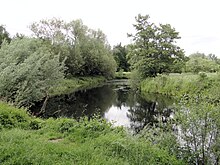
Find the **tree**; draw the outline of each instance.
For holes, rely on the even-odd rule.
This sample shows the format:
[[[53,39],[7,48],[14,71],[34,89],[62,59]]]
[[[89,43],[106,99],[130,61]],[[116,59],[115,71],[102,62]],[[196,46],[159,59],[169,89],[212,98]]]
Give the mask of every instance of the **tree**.
[[[130,50],[128,55],[129,61],[133,69],[138,70],[142,78],[148,77],[152,77],[157,76],[158,73],[168,73],[172,71],[172,66],[176,63],[185,63],[185,58],[183,50],[179,47],[175,45],[176,39],[180,39],[178,32],[168,24],[163,25],[162,23],[158,26],[153,23],[149,22],[149,15],[143,16],[139,14],[135,19],[137,23],[134,26],[136,30],[136,34],[131,34],[127,35],[132,38],[134,42],[130,47]]]
[[[7,43],[3,43],[0,52],[0,97],[7,101],[11,101],[20,106],[28,106],[32,105],[36,101],[38,101],[43,98],[49,95],[50,90],[57,85],[59,81],[63,79],[64,66],[63,63],[59,62],[59,56],[51,53],[45,45],[43,41],[38,39],[25,38],[21,39],[15,39],[9,44]]]
[[[8,33],[3,25],[0,25],[0,48],[1,46],[4,41],[4,40],[8,42],[12,41],[11,40],[9,33]]]
[[[129,71],[130,64],[129,64],[127,59],[126,57],[128,52],[127,51],[126,47],[121,45],[121,43],[113,47],[113,54],[114,58],[117,63],[118,67],[117,66],[117,71],[118,71],[122,70],[127,72],[128,71]]]
[[[68,23],[64,21],[55,18],[50,20],[43,20],[38,23],[31,24],[31,30],[34,32],[35,36],[44,40],[50,48],[50,50],[56,54],[60,54],[61,60],[62,62],[65,58],[66,73],[73,76],[82,75],[102,75],[108,78],[113,77],[115,70],[116,65],[111,52],[110,47],[107,41],[105,34],[100,30],[94,30],[89,28],[83,24],[82,20],[77,20],[69,22]]]
[[[188,72],[196,73],[203,72],[217,72],[219,69],[218,59],[215,55],[211,54],[207,55],[207,56],[203,53],[196,52],[198,53],[194,53],[189,56],[189,59],[186,63],[186,67],[185,71]]]
[[[53,19],[49,19],[41,20],[40,22],[36,22],[31,25],[30,28],[34,33],[34,35],[38,38],[40,38],[46,40],[50,40],[52,44],[52,45],[56,43],[60,43],[64,41],[65,39],[65,31],[63,31],[63,30],[65,26],[65,22],[63,20],[54,18]]]
[[[54,18],[50,19],[44,19],[38,22],[34,22],[30,27],[32,31],[34,36],[38,38],[43,39],[45,43],[54,54],[60,54],[60,61],[63,61],[65,58],[65,64],[67,68],[66,73],[72,75],[74,75],[80,72],[80,69],[83,64],[83,60],[81,56],[79,45],[79,40],[81,40],[83,35],[85,35],[85,29],[87,29],[88,28],[83,25],[81,20],[71,21],[70,23],[66,23],[66,22],[60,19]]]

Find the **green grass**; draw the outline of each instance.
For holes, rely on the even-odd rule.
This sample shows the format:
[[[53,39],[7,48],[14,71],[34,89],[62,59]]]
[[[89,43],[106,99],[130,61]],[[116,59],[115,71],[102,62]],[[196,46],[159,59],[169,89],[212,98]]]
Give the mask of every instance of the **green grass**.
[[[83,89],[92,88],[101,84],[107,80],[104,77],[100,76],[96,76],[94,77],[73,77],[68,79],[64,79],[58,86],[50,91],[50,95],[54,96],[55,95],[66,94],[70,93]]]
[[[166,150],[158,147],[157,145],[153,144],[142,138],[133,137],[127,134],[123,128],[119,127],[113,128],[112,125],[101,119],[97,118],[90,120],[84,118],[79,121],[65,118],[41,120],[41,119],[32,117],[27,114],[24,109],[18,109],[4,103],[0,102],[0,163],[2,165],[7,165],[20,164],[24,165],[35,164],[42,164],[47,165],[56,164],[63,165],[74,164],[81,165],[79,164],[97,165],[101,164],[108,165],[116,164],[120,165],[127,164],[141,165],[168,164],[184,164],[179,160],[178,160]],[[10,128],[5,120],[10,122]],[[14,116],[20,116],[18,118]]]
[[[219,74],[213,73],[202,73],[197,75],[193,74],[176,74],[164,75],[160,75],[154,78],[149,78],[141,82],[141,89],[142,93],[158,93],[166,95],[173,96],[181,97],[187,95],[196,96],[200,95],[204,95],[207,96],[207,99],[219,100],[220,98],[220,89],[219,87],[220,83]]]

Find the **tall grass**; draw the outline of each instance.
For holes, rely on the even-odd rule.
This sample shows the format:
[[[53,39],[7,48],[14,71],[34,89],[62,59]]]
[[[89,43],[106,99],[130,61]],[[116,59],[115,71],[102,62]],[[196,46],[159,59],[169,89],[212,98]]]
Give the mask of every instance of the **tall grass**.
[[[220,87],[219,89],[220,83],[219,78],[219,74],[209,74],[201,73],[197,75],[191,74],[182,74],[162,75],[158,76],[158,77],[146,79],[147,80],[142,81],[141,86],[141,91],[144,93],[159,93],[161,94],[173,96],[180,97],[188,95],[192,96],[197,95],[195,96],[202,95],[206,95],[207,99],[211,99],[218,100],[220,97],[219,92],[220,94]]]

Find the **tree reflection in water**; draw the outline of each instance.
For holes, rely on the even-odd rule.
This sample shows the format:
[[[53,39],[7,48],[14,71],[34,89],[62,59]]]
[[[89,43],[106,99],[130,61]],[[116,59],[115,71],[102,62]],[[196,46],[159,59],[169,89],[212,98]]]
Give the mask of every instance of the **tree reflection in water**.
[[[160,122],[166,123],[169,119],[173,112],[172,109],[171,104],[172,106],[172,101],[168,100],[168,98],[159,98],[162,96],[156,98],[156,96],[155,95],[154,101],[147,100],[142,97],[138,94],[134,95],[130,95],[136,98],[131,99],[135,101],[132,106],[131,105],[128,111],[129,112],[127,115],[131,122],[130,126],[132,130],[136,132],[137,133],[143,129],[146,125],[152,126],[154,125],[159,126],[159,122],[162,121]],[[170,103],[170,105],[167,104]]]
[[[145,127],[145,126],[150,125],[157,124],[161,121],[166,122],[172,114],[171,106],[174,102],[172,100],[163,96],[163,97],[156,95],[150,95],[142,96],[138,93],[132,91],[126,83],[116,83],[112,83],[96,88],[83,91],[76,92],[72,94],[67,95],[63,95],[51,98],[48,100],[45,113],[42,114],[42,117],[46,118],[51,117],[62,117],[60,116],[75,118],[79,118],[83,116],[91,117],[95,114],[98,114],[103,117],[110,121],[114,120],[116,125],[121,125],[127,127],[131,129],[137,133]],[[40,102],[30,109],[34,113],[38,113],[43,103],[43,102]]]

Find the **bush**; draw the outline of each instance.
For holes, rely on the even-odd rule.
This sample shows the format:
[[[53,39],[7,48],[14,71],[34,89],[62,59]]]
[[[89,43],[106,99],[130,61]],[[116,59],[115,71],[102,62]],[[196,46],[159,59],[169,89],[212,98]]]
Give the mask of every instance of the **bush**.
[[[27,111],[23,109],[19,109],[12,107],[14,106],[10,106],[5,103],[0,102],[0,124],[2,128],[13,128],[17,127],[24,128],[29,128],[30,120],[31,122],[31,117],[28,116],[26,112]]]

